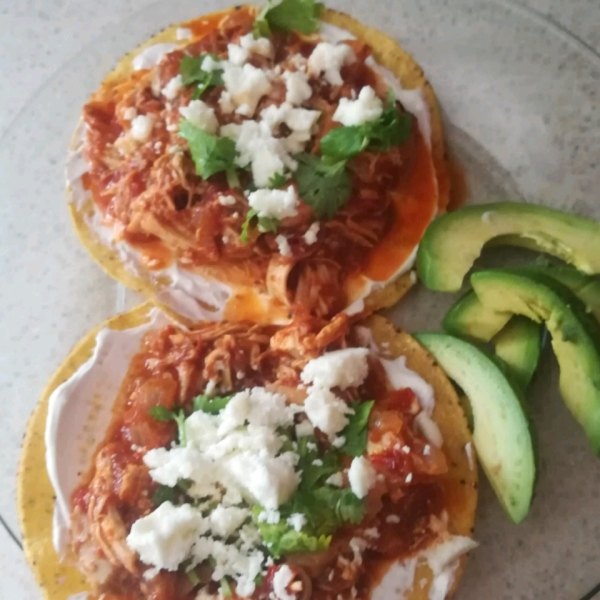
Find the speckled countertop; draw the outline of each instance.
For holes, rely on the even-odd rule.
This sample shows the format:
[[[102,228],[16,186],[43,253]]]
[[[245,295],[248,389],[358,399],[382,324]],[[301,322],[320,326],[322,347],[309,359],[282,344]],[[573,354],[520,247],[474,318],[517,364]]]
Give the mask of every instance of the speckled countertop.
[[[52,122],[52,118],[76,120],[76,109],[52,103],[54,96],[48,92],[49,103],[43,103],[46,93],[58,84],[76,89],[80,82],[65,76],[65,69],[94,38],[108,35],[136,13],[154,4],[156,0],[104,0],[98,3],[87,0],[0,0],[0,151],[0,172],[6,187],[0,197],[0,339],[4,340],[0,352],[0,386],[2,402],[0,429],[0,600],[40,600],[40,595],[21,553],[15,498],[15,479],[21,438],[29,414],[44,383],[69,347],[88,329],[117,309],[118,289],[85,257],[67,226],[65,206],[45,206],[42,198],[20,197],[11,182],[17,182],[21,165],[7,159],[21,128],[32,131],[40,142],[28,150],[34,162],[59,165],[65,143],[64,124],[38,132],[40,122]],[[537,21],[550,20],[553,31],[600,64],[600,2],[596,0],[496,0],[514,10],[522,10]],[[551,596],[559,600],[577,600],[600,579],[600,545],[596,554],[586,551],[590,562],[579,577],[561,587],[553,582]],[[89,66],[90,77],[80,94],[81,102],[95,81],[110,68],[113,58],[99,52]],[[489,589],[489,600],[512,599],[533,600],[532,592],[522,593],[517,581],[505,583],[505,589]],[[62,181],[59,176],[48,178],[47,172],[61,173],[57,165],[55,170],[40,170],[38,189],[47,191],[50,198],[61,195]],[[574,80],[591,98],[600,93],[600,79],[575,73]],[[600,138],[597,101],[595,120],[589,119],[589,128],[580,135],[588,141]],[[551,569],[561,569],[558,553],[556,566],[532,560],[531,568],[545,578]],[[403,0],[378,2],[372,13],[403,8]],[[600,498],[595,491],[588,498],[598,506],[596,521],[582,524],[592,531],[600,525]],[[45,253],[45,236],[57,233],[61,239]],[[481,577],[487,565],[475,564],[473,577]],[[220,2],[198,0],[198,13],[205,4],[214,7]],[[23,235],[22,221],[32,223],[28,235]],[[26,361],[21,358],[23,346],[32,350]],[[454,106],[448,105],[450,116],[461,115]],[[555,164],[549,171],[561,183]],[[540,191],[520,188],[524,195]],[[452,4],[452,0],[439,0],[440,5]],[[34,165],[30,178],[39,177]],[[13,260],[14,253],[22,254],[22,260]],[[598,186],[589,189],[598,196]],[[417,0],[405,4],[420,5]],[[127,22],[135,26],[135,18]]]

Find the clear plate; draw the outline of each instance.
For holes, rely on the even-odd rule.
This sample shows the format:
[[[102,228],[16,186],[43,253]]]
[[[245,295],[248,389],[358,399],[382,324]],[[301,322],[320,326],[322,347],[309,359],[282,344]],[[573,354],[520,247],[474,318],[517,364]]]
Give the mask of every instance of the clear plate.
[[[563,31],[512,2],[497,0],[416,0],[367,2],[355,0],[330,4],[394,36],[416,57],[431,80],[443,106],[450,145],[467,172],[471,203],[505,199],[526,200],[600,218],[596,193],[600,188],[600,150],[599,119],[600,58]],[[156,3],[116,25],[63,66],[23,108],[2,136],[0,147],[0,229],[0,253],[3,275],[0,335],[4,343],[0,375],[5,402],[11,401],[0,422],[0,513],[14,531],[18,529],[13,497],[20,441],[27,418],[45,381],[76,340],[87,330],[116,311],[138,300],[106,277],[79,246],[69,222],[63,191],[63,166],[69,135],[77,120],[80,107],[121,55],[166,25],[223,7],[223,2],[203,0]],[[533,386],[530,401],[539,442],[539,479],[532,513],[519,528],[508,522],[483,480],[475,535],[482,545],[473,554],[458,593],[459,600],[556,598],[577,600],[600,579],[600,463],[588,449],[583,435],[557,396],[558,370],[550,356],[546,356]],[[391,316],[408,330],[436,329],[452,297],[416,290]]]

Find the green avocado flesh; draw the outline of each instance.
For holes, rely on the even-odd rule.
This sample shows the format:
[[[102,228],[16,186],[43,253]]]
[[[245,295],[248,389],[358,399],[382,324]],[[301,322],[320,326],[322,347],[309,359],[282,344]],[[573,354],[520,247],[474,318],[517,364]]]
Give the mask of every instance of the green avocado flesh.
[[[538,365],[542,349],[542,326],[534,321],[521,316],[515,316],[508,323],[493,339],[496,355],[503,360],[512,375],[522,390],[526,390],[533,376]]]
[[[469,400],[473,416],[473,441],[481,464],[499,500],[510,519],[516,523],[522,522],[528,512],[532,497],[535,478],[535,465],[532,441],[527,420],[520,401],[518,392],[511,384],[497,364],[474,345],[453,336],[441,333],[418,333],[413,335],[432,355],[449,377],[461,387]]]
[[[475,292],[471,290],[454,303],[445,316],[442,324],[445,331],[456,336],[472,338],[483,341],[489,341],[501,330],[505,327],[513,315],[509,312],[501,312],[492,310],[480,302]]]
[[[464,278],[481,252],[484,245],[492,240],[509,245],[526,246],[555,256],[573,265],[587,274],[600,273],[600,224],[590,219],[582,218],[545,207],[520,203],[497,203],[465,207],[438,217],[427,229],[420,243],[417,258],[417,267],[420,279],[428,289],[440,291],[456,291],[460,289]]]
[[[481,303],[492,310],[505,312],[510,311],[540,323],[544,322],[552,339],[552,344],[560,369],[559,385],[562,397],[570,411],[583,428],[594,451],[600,454],[600,326],[586,311],[585,305],[565,286],[550,277],[517,269],[480,271],[471,275],[471,283]]]

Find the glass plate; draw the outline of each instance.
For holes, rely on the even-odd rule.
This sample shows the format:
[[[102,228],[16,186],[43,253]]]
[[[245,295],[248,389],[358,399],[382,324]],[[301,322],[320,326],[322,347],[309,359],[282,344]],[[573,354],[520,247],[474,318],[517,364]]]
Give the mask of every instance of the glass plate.
[[[471,203],[498,200],[526,200],[600,218],[597,193],[600,188],[599,84],[600,58],[565,32],[517,4],[499,0],[414,0],[365,2],[355,0],[330,4],[395,37],[416,57],[433,84],[443,107],[450,146],[466,171]],[[46,82],[6,129],[0,143],[1,236],[0,252],[3,275],[0,335],[4,343],[0,374],[5,400],[11,402],[0,423],[0,513],[14,531],[18,530],[13,497],[20,441],[27,418],[44,383],[75,341],[86,331],[116,311],[139,300],[105,276],[80,247],[70,225],[64,198],[63,167],[69,136],[78,119],[80,107],[120,56],[166,25],[224,7],[227,3],[205,0],[155,3],[119,24],[87,46]],[[600,462],[594,458],[583,436],[557,395],[558,371],[550,356],[546,356],[531,390],[530,403],[539,443],[539,478],[532,513],[518,528],[507,521],[483,479],[475,534],[481,545],[471,558],[457,597],[461,600],[536,598],[578,599],[597,582],[599,578],[600,502]],[[454,297],[429,293],[419,288],[391,316],[408,330],[439,329],[440,319]]]

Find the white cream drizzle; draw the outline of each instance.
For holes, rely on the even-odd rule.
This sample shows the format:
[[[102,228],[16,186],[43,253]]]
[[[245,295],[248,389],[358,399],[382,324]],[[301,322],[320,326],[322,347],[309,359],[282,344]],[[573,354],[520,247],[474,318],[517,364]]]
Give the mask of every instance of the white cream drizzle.
[[[83,475],[89,469],[94,451],[104,436],[110,421],[114,402],[133,355],[138,352],[142,336],[151,329],[162,327],[169,322],[165,315],[156,308],[149,311],[149,323],[123,331],[118,331],[107,328],[101,330],[96,337],[96,344],[92,356],[70,377],[55,390],[50,397],[45,432],[46,456],[46,468],[56,496],[53,524],[53,543],[57,553],[62,555],[67,546],[71,495]]]

